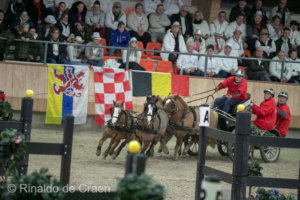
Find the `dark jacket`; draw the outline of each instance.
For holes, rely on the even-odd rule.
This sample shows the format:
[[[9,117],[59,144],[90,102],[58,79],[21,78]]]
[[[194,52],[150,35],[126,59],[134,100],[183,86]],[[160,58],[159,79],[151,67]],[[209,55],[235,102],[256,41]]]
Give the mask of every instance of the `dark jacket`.
[[[82,13],[81,20],[81,21],[78,20],[78,11],[77,7],[80,2],[81,4],[81,1],[79,1],[75,2],[72,6],[72,7],[69,12],[69,21],[72,25],[76,25],[74,24],[78,22],[85,22],[85,18],[87,10],[86,6],[84,6],[84,9]]]
[[[280,39],[279,39],[275,41],[276,47],[276,55],[280,50],[281,52],[281,47],[283,43],[283,40],[281,35]],[[288,46],[290,51],[292,49],[292,45],[290,41],[290,39],[288,39]]]
[[[257,80],[255,79],[256,77],[256,72],[263,71],[267,71],[268,73],[269,69],[269,63],[265,61],[262,61],[260,65],[259,65],[257,60],[250,60],[248,64],[247,71],[247,76],[249,80]]]
[[[83,39],[85,44],[93,40],[91,38],[92,33],[86,28],[85,29],[84,34],[83,34],[77,30],[73,31],[75,32],[70,31],[72,32],[70,33],[74,33],[75,37],[78,36],[79,36]]]
[[[267,24],[268,17],[267,17],[265,9],[261,8],[262,9],[257,10],[255,6],[254,5],[251,9],[250,14],[251,14],[249,19],[248,22],[249,23],[253,23],[254,17],[257,11],[259,11],[262,12],[263,18],[262,20],[264,24]]]
[[[243,14],[245,17],[247,21],[251,18],[251,12],[249,7],[247,5],[242,11],[239,6],[240,5],[236,5],[236,6],[232,8],[230,14],[229,18],[229,22],[231,22],[235,21],[237,17],[239,14]]]
[[[38,20],[38,8],[36,8],[34,4],[34,0],[30,0],[27,4],[26,7],[27,12],[28,10],[28,14],[32,21],[36,24],[37,24]],[[45,6],[43,2],[43,0],[40,0],[40,4],[41,20],[43,21],[45,19],[47,12]]]
[[[36,56],[44,57],[43,56],[44,51],[43,44],[41,43],[31,43],[30,47],[29,48],[29,55],[31,55],[35,57]],[[41,40],[38,38],[34,39],[32,40]]]
[[[67,54],[66,45],[59,45],[59,53],[58,58],[59,60],[63,58],[66,58]],[[53,53],[53,44],[49,43],[48,45],[47,58],[52,58],[57,59],[57,58]],[[63,42],[63,40],[61,39],[59,39],[59,42]],[[47,40],[51,41],[50,39]]]
[[[59,29],[61,38],[64,40],[67,40],[68,37],[67,37],[63,35],[62,36],[63,26],[61,21],[59,21],[55,24],[55,28],[56,27]],[[68,23],[67,26],[70,27],[70,34],[72,30],[71,29],[71,24]]]
[[[256,24],[252,23],[251,24],[247,24],[246,29],[246,34],[249,39],[253,39],[252,36],[254,34],[258,36],[259,36],[260,31],[263,29],[267,29],[266,24],[265,25],[262,21],[261,24],[261,25],[260,29],[258,29],[256,28]]]
[[[18,3],[15,1],[12,2],[10,2],[10,3],[5,14],[5,18],[6,24],[8,24],[10,26],[16,24],[16,22],[21,13],[25,10],[26,10],[26,5],[24,0],[22,4]]]
[[[20,59],[27,59],[29,54],[29,49],[30,47],[33,43],[23,41],[21,42],[19,41],[17,42],[16,43],[15,58]],[[21,39],[21,37],[28,38],[31,40],[33,39],[32,35],[29,33],[23,33],[21,34],[16,38]]]
[[[193,34],[193,27],[192,23],[193,19],[191,14],[189,13],[188,12],[185,18],[185,21],[186,29],[185,33],[181,33],[185,36],[189,35],[190,36],[194,35]],[[176,21],[178,21],[180,24],[181,26],[181,22],[180,13],[176,14],[173,14],[171,17],[171,24],[172,24]]]

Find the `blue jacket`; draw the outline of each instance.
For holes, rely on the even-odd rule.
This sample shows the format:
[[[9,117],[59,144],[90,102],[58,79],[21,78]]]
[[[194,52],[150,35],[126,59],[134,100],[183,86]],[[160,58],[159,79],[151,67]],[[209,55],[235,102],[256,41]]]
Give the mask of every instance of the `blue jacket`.
[[[121,47],[128,47],[130,39],[130,35],[128,31],[125,29],[121,34],[118,29],[116,29],[111,32],[109,44],[112,46]]]

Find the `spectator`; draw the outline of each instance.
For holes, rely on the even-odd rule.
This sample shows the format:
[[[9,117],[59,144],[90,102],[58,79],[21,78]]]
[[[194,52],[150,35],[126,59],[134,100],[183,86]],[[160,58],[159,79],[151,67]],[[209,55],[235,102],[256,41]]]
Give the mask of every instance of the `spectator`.
[[[19,17],[24,10],[26,10],[26,4],[24,0],[11,0],[9,4],[8,9],[6,11],[5,16],[6,24],[10,25],[9,26],[13,25],[17,25],[17,22]]]
[[[70,21],[71,25],[75,25],[75,23],[81,22],[85,22],[85,20],[87,9],[85,5],[82,1],[76,1],[72,6],[72,7],[69,12],[69,23]]]
[[[276,15],[272,17],[272,20],[270,24],[267,24],[267,28],[269,32],[270,38],[274,41],[278,40],[281,37],[282,33],[282,25],[280,23],[280,17],[277,15]]]
[[[236,29],[233,33],[233,37],[230,37],[226,42],[226,44],[230,44],[232,48],[231,55],[234,56],[239,57],[243,57],[244,55],[244,51],[242,39],[240,37],[242,33],[240,29]]]
[[[180,9],[180,12],[171,16],[171,23],[175,23],[173,22],[177,21],[179,22],[181,26],[181,30],[183,35],[185,39],[187,39],[191,36],[193,35],[193,31],[192,18],[191,14],[188,11],[188,7],[186,5],[182,5]]]
[[[251,11],[247,4],[247,0],[238,0],[238,4],[234,7],[231,10],[229,18],[229,22],[232,22],[237,19],[237,17],[241,14],[245,16],[247,22],[251,17]]]
[[[187,52],[185,42],[180,30],[180,26],[179,22],[174,22],[171,27],[171,29],[169,29],[164,37],[162,47],[162,51],[181,52]],[[174,63],[176,62],[178,55],[178,54],[161,53],[162,60],[168,60]]]
[[[151,34],[151,41],[154,42],[163,41],[163,38],[165,34],[166,27],[170,26],[171,23],[170,22],[169,18],[164,13],[164,9],[163,4],[158,4],[155,13],[150,14],[149,21],[149,30]]]
[[[69,14],[66,12],[64,12],[61,17],[61,18],[57,23],[55,26],[58,28],[61,34],[61,38],[65,41],[67,40],[71,32],[71,24],[69,22]]]
[[[55,63],[64,64],[68,64],[68,62],[66,59],[67,53],[66,49],[66,45],[57,44],[53,43],[49,43],[48,45],[47,58],[47,63],[52,63],[57,64]],[[50,38],[49,36],[49,41],[52,42],[63,42],[62,38],[61,40],[60,37],[60,33],[58,28],[53,26],[49,32]]]
[[[43,55],[43,45],[40,43],[31,43],[29,49],[29,53],[27,61],[34,62],[41,62],[41,58]],[[32,40],[39,40],[38,35],[36,31],[36,28],[32,27],[31,27],[29,31],[29,32],[32,36]]]
[[[101,6],[101,11],[105,13],[105,14],[111,11],[113,6],[112,2],[114,1],[102,0],[89,0],[88,7],[89,11],[90,9],[91,11],[95,1],[99,1]]]
[[[291,21],[290,26],[290,32],[291,30],[290,37],[291,43],[293,46],[293,48],[297,48],[297,46],[300,51],[300,32],[298,31],[299,23],[298,25],[297,21],[293,21],[295,20]],[[300,56],[299,52],[298,54],[298,58]]]
[[[259,40],[259,34],[261,30],[266,28],[266,26],[262,21],[262,14],[259,10],[255,15],[254,19],[254,23],[248,24],[246,28],[246,32],[247,36],[246,41],[247,39],[248,48],[251,52],[252,55],[255,49],[255,43],[258,38]]]
[[[137,3],[135,6],[135,11],[134,11],[128,16],[127,21],[127,27],[129,28],[131,37],[136,37],[139,42],[140,40],[143,44],[145,50],[146,49],[147,43],[150,42],[151,42],[151,36],[147,31],[149,27],[149,24],[147,16],[144,13],[144,8],[142,4],[141,3]]]
[[[113,5],[112,10],[106,14],[105,20],[106,34],[106,41],[108,42],[110,39],[110,35],[112,31],[117,29],[118,27],[119,22],[123,22],[126,26],[126,17],[125,13],[121,10],[121,3],[119,2],[115,2]],[[106,45],[110,45],[109,43]]]
[[[228,38],[233,37],[233,34],[236,29],[239,29],[241,32],[241,36],[240,36],[243,41],[245,41],[246,33],[246,26],[244,22],[244,15],[240,14],[239,14],[236,19],[236,20],[230,23],[227,27],[225,31],[225,35],[227,39]]]
[[[204,17],[202,11],[199,11],[199,10],[195,12],[194,17],[193,26],[193,30],[200,30],[203,36],[203,40],[204,38],[205,40],[209,37],[210,33],[210,30],[208,24],[206,20],[204,20]]]
[[[18,25],[23,24],[25,24],[23,23],[29,24],[30,27],[34,27],[34,24],[30,18],[29,19],[28,13],[25,9],[18,18],[15,25],[14,23],[13,26],[14,27]]]
[[[165,14],[168,16],[170,16],[179,12],[179,8],[184,5],[183,4],[182,0],[164,0],[163,2],[165,10]]]
[[[157,10],[158,5],[162,4],[162,1],[160,0],[143,0],[145,9],[145,13],[147,16],[151,14],[156,12]]]
[[[133,48],[129,50],[122,50],[122,58],[123,64],[118,68],[126,68],[126,63],[128,62],[129,68],[130,69],[136,70],[140,70],[145,71],[145,69],[139,65],[141,57],[141,51],[137,51],[133,49],[137,49],[138,46],[137,43],[138,42],[136,38],[134,37],[132,37],[129,42],[129,48]],[[128,61],[127,60],[127,52],[129,51]]]
[[[29,32],[29,24],[25,23],[22,24],[20,24],[17,29],[18,29],[18,34],[17,39],[20,39],[24,42],[18,42],[16,43],[15,58],[20,61],[26,61],[28,57],[28,54],[29,48],[32,43],[29,43],[27,42],[33,38],[31,34]]]
[[[271,39],[269,37],[269,33],[267,29],[262,29],[260,33],[259,39],[255,41],[255,47],[256,49],[261,46],[263,48],[264,52],[264,57],[272,59],[276,54],[276,47],[275,42]]]
[[[279,2],[278,6],[273,7],[271,13],[272,18],[273,16],[278,15],[281,19],[281,23],[283,26],[288,25],[289,25],[290,19],[290,13],[287,7],[286,8],[287,2],[287,0],[279,0]]]
[[[197,53],[201,54],[205,54],[206,50],[206,46],[204,37],[201,31],[196,29],[194,32],[194,37],[190,37],[187,41],[188,42],[193,42],[194,44],[194,51]]]
[[[295,83],[299,84],[300,82],[300,59],[298,58],[297,57],[297,50],[295,49],[291,49],[289,53],[289,56],[288,61],[296,61],[299,63],[288,63],[289,67],[288,67],[292,72],[292,77],[289,82],[294,83]]]
[[[56,4],[55,0],[44,0],[43,2],[45,6],[47,11],[47,15],[54,15],[56,8]]]
[[[87,62],[86,56],[82,54],[82,49],[84,49],[80,46],[68,45],[67,50],[67,57],[71,65],[72,63],[73,65],[85,63]],[[83,43],[83,39],[79,36],[75,36],[77,37],[70,39],[70,42],[74,44],[81,44]]]
[[[220,62],[219,58],[215,57],[212,57],[212,56],[214,53],[214,49],[213,45],[209,45],[206,47],[207,60],[206,75],[212,77],[220,77],[219,73],[220,71]],[[201,72],[203,72],[205,71],[206,57],[206,56],[200,56],[200,58],[198,62],[198,68],[199,68]]]
[[[250,17],[248,21],[249,21],[250,24],[251,20],[253,20],[255,15],[257,11],[260,11],[262,14],[262,18],[263,18],[262,20],[264,24],[267,24],[268,19],[266,13],[266,12],[262,5],[262,0],[256,0],[254,5],[251,9],[250,13],[251,13]]]
[[[105,14],[102,10],[101,12],[101,6],[99,1],[95,1],[91,11],[88,11],[86,17],[86,24],[91,28],[92,32],[99,32],[100,36],[103,38],[105,38],[105,28],[104,24],[105,18]]]
[[[44,3],[43,5],[43,0],[29,0],[29,1],[26,6],[26,10],[28,11],[28,14],[33,23],[37,26],[41,26],[42,23],[45,18],[47,13],[46,10]]]
[[[277,117],[275,130],[277,130],[280,134],[281,137],[286,137],[286,136],[288,132],[291,120],[290,108],[289,107],[287,104],[288,97],[288,93],[284,92],[280,92],[278,96],[277,109]]]
[[[198,53],[194,50],[194,47],[195,45],[193,41],[188,41],[186,45],[187,51],[190,55],[186,55],[180,54],[178,57],[177,62],[177,66],[180,70],[180,74],[194,76],[204,76],[204,73],[197,68],[198,64],[198,56],[196,55],[192,55],[190,54],[194,54]]]
[[[5,21],[5,14],[3,10],[0,10],[0,35],[3,31],[7,30],[8,27]]]
[[[38,31],[39,38],[44,39],[46,39],[48,37],[50,29],[55,26],[55,25],[57,22],[54,16],[52,15],[48,15],[45,19],[45,23],[46,23],[44,27],[43,25],[40,31],[36,30]]]
[[[242,101],[246,99],[247,99],[247,82],[245,78],[244,80],[244,71],[240,69],[236,71],[235,76],[232,76],[226,79],[221,83],[217,86],[215,90],[216,92],[224,88],[228,88],[226,95],[222,97],[217,98],[214,102],[213,108],[217,108],[227,113],[229,112],[231,107],[235,107],[236,106]]]
[[[60,3],[64,2],[62,3],[65,3],[67,9],[71,9],[72,6],[74,2],[78,1],[76,0],[55,0],[55,4],[57,7]]]
[[[82,23],[77,23],[75,28],[76,28],[74,32],[75,36],[76,38],[76,36],[80,36],[83,40],[83,43],[89,43],[87,42],[91,41],[91,33],[87,27],[86,26],[84,22],[80,22]]]
[[[283,51],[285,53],[286,57],[289,55],[289,51],[292,49],[292,45],[289,36],[290,38],[290,29],[288,28],[284,28],[283,33],[283,35],[275,42],[276,44],[276,48],[277,52],[276,50],[277,54],[279,51]]]
[[[281,80],[281,74],[282,62],[274,62],[277,61],[282,61],[286,60],[285,58],[285,54],[283,51],[279,51],[275,57],[271,60],[275,60],[270,62],[270,66],[269,69],[271,77],[270,77],[273,82],[280,82]],[[282,82],[287,83],[291,77],[292,75],[292,71],[287,64],[284,64],[283,69]]]
[[[131,38],[129,33],[125,28],[125,24],[123,22],[119,22],[118,27],[117,29],[111,32],[110,39],[109,41],[111,46],[118,47],[128,47],[130,39]],[[114,56],[114,51],[115,53],[116,49],[109,49],[109,56]],[[120,51],[119,49],[118,51]]]
[[[211,22],[210,27],[211,36],[206,43],[206,44],[210,44],[213,45],[216,52],[220,52],[223,47],[224,47],[226,38],[225,35],[225,31],[228,25],[228,22],[224,19],[226,19],[226,12],[224,11],[220,11],[218,15],[218,18]]]
[[[258,48],[257,46],[255,53],[254,52],[255,58],[258,58],[258,60],[250,60],[247,69],[247,76],[249,80],[254,80],[267,81],[271,81],[270,76],[270,75],[268,72],[269,66],[269,62],[260,60],[264,58],[263,54],[264,52],[263,48],[260,45]]]
[[[54,13],[55,18],[58,20],[60,20],[62,16],[63,13],[65,12],[69,12],[69,9],[67,9],[66,4],[64,2],[60,2],[57,7],[57,8]]]
[[[102,61],[103,55],[103,48],[98,48],[101,47],[101,46],[99,42],[101,38],[99,33],[98,32],[94,32],[92,36],[92,40],[94,41],[87,43],[89,44],[86,44],[90,46],[86,47],[85,54],[87,58],[87,63],[94,66],[102,66],[103,64],[103,59]],[[92,46],[94,47],[91,47]]]
[[[237,59],[231,58],[219,58],[220,68],[219,74],[221,78],[227,78],[231,76],[235,75],[235,72],[238,68],[238,63]],[[230,43],[226,43],[224,50],[218,55],[223,56],[233,56],[232,53],[232,47]]]

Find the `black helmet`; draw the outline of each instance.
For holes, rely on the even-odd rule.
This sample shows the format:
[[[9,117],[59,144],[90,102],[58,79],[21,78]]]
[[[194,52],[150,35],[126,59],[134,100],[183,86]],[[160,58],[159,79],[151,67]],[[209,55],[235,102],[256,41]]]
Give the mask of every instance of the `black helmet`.
[[[240,76],[244,77],[244,71],[242,69],[238,69],[235,73],[235,76]]]
[[[288,93],[286,92],[281,92],[278,94],[278,98],[280,96],[284,97],[288,99]]]
[[[272,96],[273,98],[275,95],[275,93],[273,89],[272,88],[268,88],[264,90],[264,94],[265,92],[269,92]]]

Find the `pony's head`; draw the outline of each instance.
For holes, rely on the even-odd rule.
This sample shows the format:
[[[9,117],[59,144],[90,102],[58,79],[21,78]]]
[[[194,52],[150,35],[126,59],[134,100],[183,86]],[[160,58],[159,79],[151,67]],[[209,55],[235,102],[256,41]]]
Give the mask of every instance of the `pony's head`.
[[[158,108],[157,104],[160,98],[161,97],[153,95],[151,96],[147,96],[146,99],[146,103],[144,105],[144,113],[145,113],[147,117],[147,121],[148,125],[152,125],[151,124],[153,120],[153,117],[156,113],[158,109]]]
[[[112,121],[111,119],[112,125],[115,125],[119,119],[121,115],[121,114],[124,110],[124,102],[122,101],[113,101],[113,107],[110,108],[110,110]]]
[[[174,95],[168,94],[170,95],[166,97],[163,102],[163,107],[165,111],[171,114],[177,112],[182,109],[187,108],[188,106],[184,100],[178,95]]]

